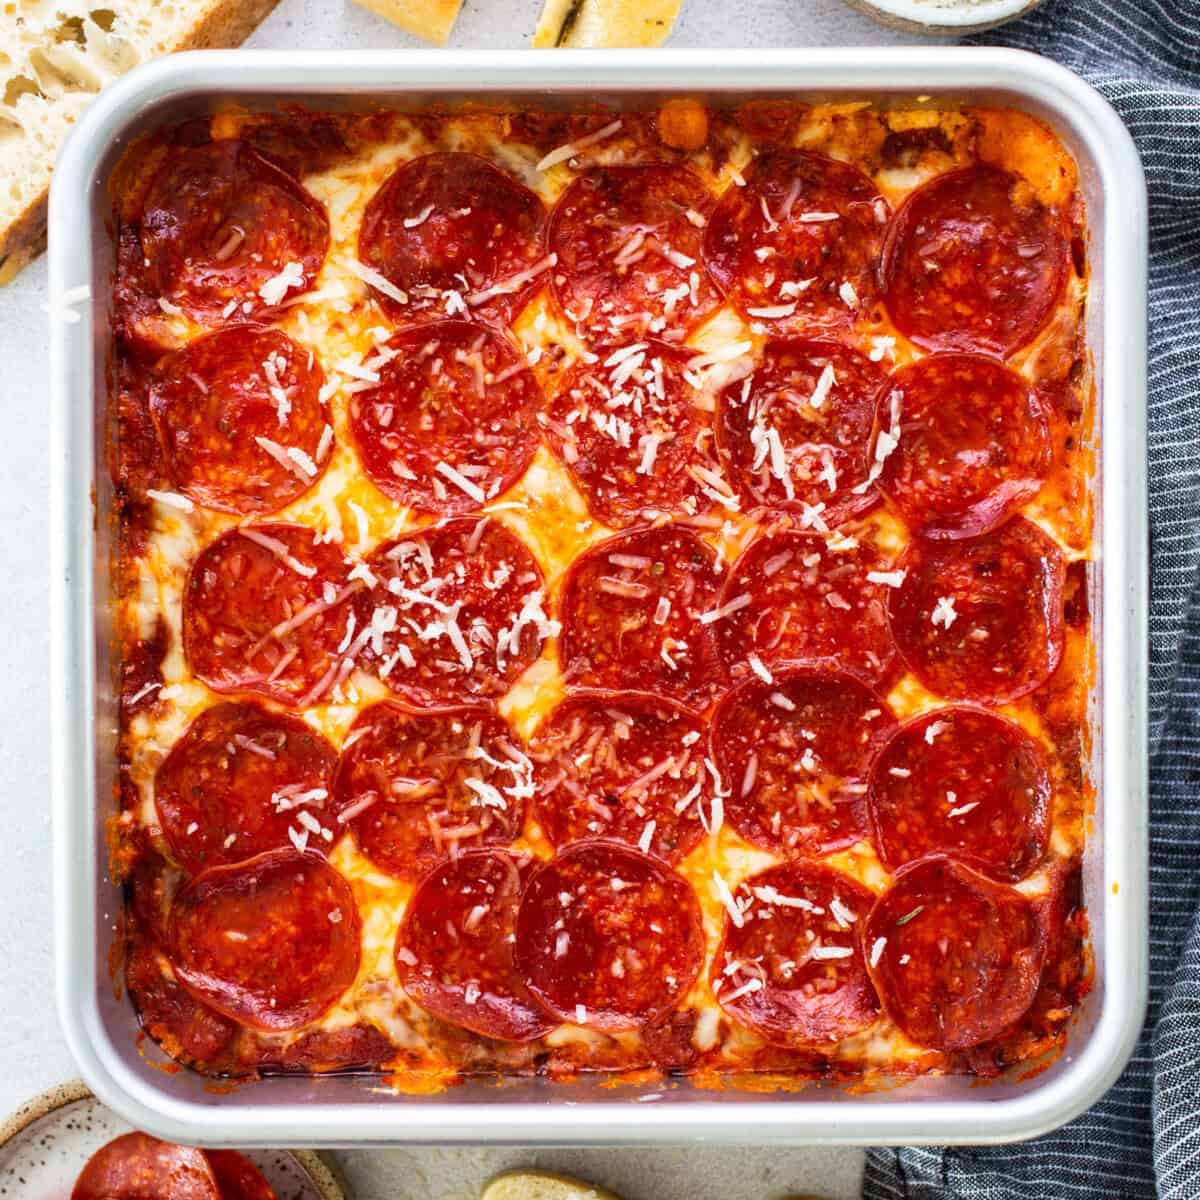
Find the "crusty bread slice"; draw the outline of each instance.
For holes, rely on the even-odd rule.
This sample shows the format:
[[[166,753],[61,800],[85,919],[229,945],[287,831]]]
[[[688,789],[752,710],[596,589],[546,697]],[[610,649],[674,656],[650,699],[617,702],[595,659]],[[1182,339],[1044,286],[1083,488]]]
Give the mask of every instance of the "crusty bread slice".
[[[6,283],[45,246],[46,203],[51,172],[61,143],[90,100],[105,84],[141,62],[176,50],[238,46],[275,6],[275,0],[24,0],[0,7],[0,193],[0,284]]]
[[[533,47],[651,47],[661,45],[671,33],[681,5],[681,0],[545,0],[544,8],[532,39]]]
[[[613,1193],[569,1176],[538,1170],[516,1170],[495,1177],[484,1187],[480,1200],[620,1200]]]
[[[393,23],[410,34],[439,45],[444,45],[448,41],[462,4],[462,0],[355,0],[360,6]]]

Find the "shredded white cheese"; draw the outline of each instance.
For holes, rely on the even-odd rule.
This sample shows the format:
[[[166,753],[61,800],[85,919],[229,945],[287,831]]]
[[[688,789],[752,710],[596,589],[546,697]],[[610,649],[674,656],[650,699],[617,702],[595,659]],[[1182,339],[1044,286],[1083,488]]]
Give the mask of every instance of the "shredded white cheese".
[[[938,598],[930,617],[931,624],[936,627],[940,625],[947,631],[957,618],[958,614],[955,609],[953,598],[944,596]]]
[[[537,163],[535,169],[540,172],[546,172],[553,167],[574,157],[581,151],[610,137],[621,129],[623,122],[617,119],[590,134],[567,143],[551,151]]]
[[[289,261],[278,274],[264,282],[259,289],[259,296],[269,307],[275,307],[281,303],[290,289],[304,287],[305,279],[303,265],[295,261]]]

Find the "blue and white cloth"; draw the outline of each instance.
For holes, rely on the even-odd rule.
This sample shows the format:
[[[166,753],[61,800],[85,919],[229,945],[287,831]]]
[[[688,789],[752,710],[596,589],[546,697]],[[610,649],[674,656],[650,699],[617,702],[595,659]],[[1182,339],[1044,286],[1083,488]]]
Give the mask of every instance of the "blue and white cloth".
[[[1146,1024],[1131,1062],[1117,1084],[1095,1107],[1056,1133],[1016,1146],[984,1148],[912,1148],[870,1151],[863,1189],[868,1200],[1090,1200],[1096,1198],[1180,1200],[1200,1198],[1200,571],[1200,0],[1049,0],[1033,14],[977,40],[1035,51],[1066,65],[1098,88],[1126,122],[1144,159],[1150,195],[1149,501],[1151,532],[1150,689],[1151,831],[1150,1003]]]

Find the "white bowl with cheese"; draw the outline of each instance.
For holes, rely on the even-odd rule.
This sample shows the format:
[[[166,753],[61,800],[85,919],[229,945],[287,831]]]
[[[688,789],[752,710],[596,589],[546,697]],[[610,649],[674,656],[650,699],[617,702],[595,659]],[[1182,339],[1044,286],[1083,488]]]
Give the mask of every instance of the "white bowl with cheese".
[[[1037,7],[1041,0],[846,0],[852,7],[891,27],[907,31],[934,34],[963,34],[988,29],[1027,13]]]

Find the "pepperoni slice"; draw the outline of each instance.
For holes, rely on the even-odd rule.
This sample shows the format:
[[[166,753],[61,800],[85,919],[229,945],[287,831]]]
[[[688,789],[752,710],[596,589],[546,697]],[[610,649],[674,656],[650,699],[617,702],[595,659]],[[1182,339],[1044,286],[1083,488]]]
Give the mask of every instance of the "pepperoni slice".
[[[703,834],[698,800],[704,781],[702,722],[686,709],[657,697],[636,692],[603,692],[571,696],[555,707],[538,728],[529,750],[536,769],[538,822],[556,848],[588,837],[605,837],[632,844],[673,864],[683,858],[697,845]]]
[[[787,339],[769,343],[752,377],[729,385],[720,396],[716,426],[717,441],[731,481],[746,506],[798,512],[821,505],[824,523],[835,524],[873,505],[876,497],[870,488],[855,492],[868,475],[867,451],[877,393],[885,377],[881,369],[857,351],[828,342]]]
[[[882,862],[891,870],[929,853],[947,852],[972,861],[987,873],[1013,882],[1025,877],[1042,858],[1048,845],[1051,784],[1045,757],[1035,741],[1016,724],[974,707],[941,708],[910,721],[891,738],[873,764],[868,802],[873,839]]]
[[[110,474],[119,493],[143,497],[148,489],[162,488],[166,483],[166,467],[161,443],[151,415],[148,396],[150,372],[146,366],[133,362],[123,354],[117,362],[111,402],[115,434],[107,440]]]
[[[712,652],[710,634],[702,618],[714,610],[720,581],[714,552],[698,536],[676,525],[630,531],[592,546],[575,560],[567,574],[560,601],[563,627],[560,650],[564,673],[571,684],[614,690],[645,691],[665,695],[692,706],[705,704],[721,681],[719,667]]]
[[[415,880],[448,853],[484,843],[508,843],[521,832],[525,802],[533,791],[533,768],[502,718],[489,708],[463,708],[417,713],[387,701],[362,710],[347,736],[333,782],[338,826],[349,825],[355,832],[362,852],[381,868],[398,879]]]
[[[1067,273],[1069,246],[1061,216],[1041,205],[1029,184],[996,167],[979,165],[938,177],[912,193],[899,210],[888,233],[883,260],[884,300],[894,323],[909,339],[928,349],[984,351],[1006,357],[1032,340],[1047,320],[1059,298]]]
[[[558,630],[544,610],[544,580],[538,564],[520,538],[495,519],[486,516],[455,519],[410,533],[377,549],[367,564],[376,583],[355,600],[359,629],[371,631],[363,649],[362,660],[393,692],[415,704],[453,703],[502,696],[540,654],[546,638]]]
[[[1034,691],[1053,673],[1062,656],[1065,565],[1061,551],[1047,535],[1020,517],[982,537],[948,544],[913,540],[901,561],[905,581],[890,596],[890,621],[900,653],[919,680],[932,691],[949,699],[979,699],[1002,704]]]
[[[1046,415],[1034,389],[1022,377],[994,359],[974,354],[933,355],[894,372],[886,391],[880,393],[878,422],[889,421],[888,436],[899,425],[898,443],[882,464],[879,485],[913,531],[931,538],[966,537],[984,533],[1002,523],[1038,491],[1051,459],[1050,431]]]
[[[129,940],[125,968],[125,982],[142,1026],[172,1056],[196,1063],[204,1069],[210,1069],[237,1035],[237,1025],[197,999],[169,975],[163,954],[148,934],[140,932]]]
[[[721,290],[745,315],[777,331],[835,331],[850,326],[858,309],[874,301],[874,275],[890,210],[869,178],[853,167],[807,151],[775,149],[757,158],[745,172],[745,186],[729,186],[716,207],[705,236],[704,255],[709,271]]]
[[[431,322],[395,332],[387,345],[394,356],[380,368],[379,386],[355,394],[350,403],[350,428],[363,468],[378,488],[397,503],[428,512],[450,515],[472,511],[513,484],[524,472],[535,452],[538,438],[536,413],[541,403],[540,390],[524,359],[504,335],[479,324],[458,320]]]
[[[424,879],[410,901],[396,942],[395,963],[401,986],[420,1005],[435,1016],[487,1037],[516,1042],[532,1041],[550,1031],[556,1024],[535,999],[513,966],[513,940],[522,887],[522,865],[510,853],[475,849],[442,864]]]
[[[278,849],[237,865],[213,867],[186,884],[174,898],[168,928],[169,954],[177,979],[194,994],[220,1012],[248,1026],[274,1033],[297,1029],[322,1016],[355,980],[359,966],[360,918],[350,885],[321,856]]]
[[[714,623],[721,659],[735,677],[753,671],[761,677],[763,668],[780,661],[826,659],[857,672],[877,685],[889,681],[895,664],[895,651],[887,618],[890,566],[863,532],[853,538],[824,538],[812,533],[787,530],[757,537],[742,554],[726,577],[719,604],[723,616]]]
[[[207,1150],[206,1154],[220,1190],[221,1200],[276,1200],[276,1194],[259,1169],[247,1158],[238,1152],[226,1150]]]
[[[868,687],[844,673],[799,666],[776,672],[770,683],[749,678],[724,696],[713,717],[712,736],[714,759],[728,793],[724,812],[737,831],[753,844],[788,854],[821,855],[852,845],[865,836],[867,776],[874,750],[897,726],[888,706]]]
[[[704,961],[704,940],[699,904],[690,884],[654,858],[614,841],[596,840],[575,843],[538,869],[530,880],[518,912],[515,951],[516,965],[540,1000],[565,1021],[603,1031],[629,1030],[662,1020],[689,991]]]
[[[283,507],[311,488],[326,466],[332,442],[328,411],[320,396],[325,377],[313,354],[276,329],[241,326],[213,333],[164,358],[150,384],[150,405],[175,487],[201,505],[242,514],[267,513]]]
[[[167,1195],[173,1200],[224,1200],[205,1152],[159,1140],[143,1133],[133,1132],[115,1139],[93,1154],[78,1177],[71,1195],[73,1200],[157,1200]]]
[[[712,988],[723,1009],[739,1024],[752,1029],[771,1045],[802,1049],[828,1045],[859,1033],[875,1021],[879,1005],[867,971],[858,927],[874,903],[874,894],[850,877],[817,864],[787,863],[749,877],[734,891],[734,902],[741,914],[740,926],[727,916],[722,944],[711,969]]]
[[[148,189],[139,224],[141,249],[145,262],[144,285],[151,298],[177,305],[199,323],[213,325],[228,319],[230,305],[241,315],[259,315],[277,308],[281,301],[309,289],[324,260],[329,242],[329,222],[323,207],[293,177],[237,138],[175,150]]]
[[[1034,904],[1015,889],[988,879],[949,857],[933,856],[903,869],[871,911],[865,929],[871,976],[887,1014],[908,1037],[920,1045],[942,1050],[962,1050],[995,1038],[1021,1018],[1031,1005],[1039,983],[1044,952],[1043,935]]]
[[[289,707],[303,708],[321,701],[353,668],[352,657],[338,656],[348,623],[346,599],[358,585],[346,583],[346,570],[341,554],[332,545],[319,543],[311,528],[286,524],[262,524],[230,530],[208,546],[196,559],[188,576],[183,603],[183,633],[185,653],[192,671],[216,692],[256,692]]]
[[[173,858],[192,874],[208,866],[237,862],[290,844],[290,833],[303,836],[306,827],[297,822],[299,812],[327,827],[331,822],[321,818],[337,756],[333,747],[319,732],[297,717],[270,712],[256,703],[225,702],[210,707],[194,720],[160,765],[155,778],[155,807]],[[321,837],[312,837],[313,848],[320,848]]]
[[[396,319],[409,318],[420,311],[451,311],[461,303],[508,321],[515,317],[540,284],[549,265],[541,242],[545,213],[538,196],[481,156],[465,153],[433,153],[400,164],[366,205],[357,248],[362,261],[408,295],[406,304],[385,293],[375,292],[378,302]]]
[[[254,1065],[277,1066],[288,1072],[303,1072],[310,1075],[353,1070],[378,1072],[398,1056],[396,1048],[388,1036],[375,1026],[360,1019],[353,1024],[324,1029],[317,1027],[283,1044],[262,1039],[256,1041],[249,1053],[257,1055]]]
[[[616,527],[663,514],[693,514],[732,492],[717,473],[708,418],[697,406],[697,394],[684,377],[688,355],[658,341],[630,343],[595,363],[580,362],[569,370],[542,421],[554,453],[568,468],[597,520]]]
[[[135,923],[157,945],[165,940],[165,929],[171,901],[180,879],[165,858],[151,845],[145,844],[150,840],[147,834],[143,840],[143,846],[127,878],[128,913],[131,927]]]
[[[702,232],[713,199],[698,176],[682,164],[652,164],[595,168],[578,176],[559,198],[550,220],[549,247],[558,258],[552,278],[557,303],[584,337],[604,344],[626,342],[649,334],[681,337],[719,307],[719,297],[701,266]]]

